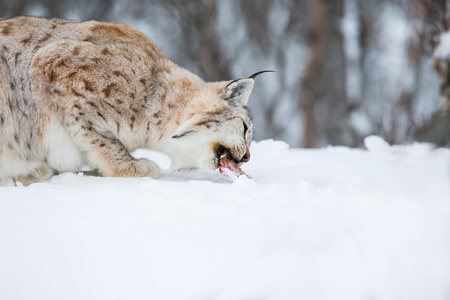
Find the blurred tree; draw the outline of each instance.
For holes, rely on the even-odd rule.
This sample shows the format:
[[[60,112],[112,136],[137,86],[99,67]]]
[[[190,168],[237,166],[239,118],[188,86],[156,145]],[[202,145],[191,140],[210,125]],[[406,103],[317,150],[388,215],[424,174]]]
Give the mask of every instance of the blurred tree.
[[[339,23],[343,16],[343,0],[309,0],[308,4],[307,41],[309,48],[309,60],[301,84],[302,94],[300,100],[300,105],[304,118],[304,129],[302,146],[309,148],[318,146],[318,139],[322,138],[333,144],[342,143],[345,134],[353,131],[347,126],[348,114],[348,107],[346,102],[345,81],[345,64],[343,37],[340,31]],[[345,144],[351,144],[355,141],[349,140]]]
[[[450,59],[449,55],[442,57],[437,57],[435,54],[434,61],[434,65],[441,79],[441,86],[440,90],[441,98],[440,113],[444,115],[450,115]],[[450,0],[442,0],[440,1],[434,1],[430,7],[436,7],[441,8],[444,16],[440,15],[441,24],[441,33],[440,40],[438,40],[433,35],[432,39],[433,43],[432,47],[432,51],[436,50],[436,46],[443,42],[442,39],[444,34],[450,34]],[[425,15],[430,15],[434,12],[430,8]],[[443,46],[447,48],[447,45]]]
[[[218,29],[216,25],[217,21],[217,1],[198,0],[194,1],[173,0],[167,2],[176,10],[180,19],[182,26],[182,35],[185,40],[184,43],[187,47],[185,48],[189,53],[193,60],[197,61],[200,67],[200,71],[205,79],[210,81],[225,80],[232,78],[229,63],[222,51],[217,38],[219,35],[217,31]]]
[[[253,51],[264,60],[270,61],[272,59],[277,62],[275,68],[279,73],[270,77],[270,82],[277,82],[279,91],[270,94],[268,93],[259,94],[256,88],[254,94],[266,98],[266,101],[259,99],[257,103],[250,102],[250,111],[261,111],[264,135],[270,138],[280,138],[286,130],[286,125],[282,123],[278,116],[279,108],[282,104],[280,100],[283,90],[289,88],[286,82],[291,75],[287,71],[289,62],[287,56],[286,45],[298,40],[298,36],[302,35],[302,26],[300,25],[305,18],[303,13],[305,4],[305,1],[299,1],[287,0],[275,2],[268,1],[249,0],[235,1],[234,8],[234,14],[238,16],[238,20],[244,23],[246,38],[252,45]],[[279,9],[280,18],[287,18],[281,28],[276,30],[278,20],[272,17],[271,13]],[[246,46],[235,50],[231,50],[234,56],[247,51]],[[270,69],[269,65],[265,65],[259,69],[255,69],[252,65],[253,73],[262,69]],[[285,119],[290,119],[289,112],[283,113]]]
[[[30,0],[4,0],[0,1],[0,8],[1,16],[4,17],[9,17],[13,16],[22,15],[25,13],[25,9],[29,4]]]
[[[275,69],[279,73],[258,78],[249,108],[256,122],[255,139],[273,138],[286,140],[289,144],[315,147],[330,144],[336,145],[361,146],[364,137],[370,134],[379,134],[392,143],[401,143],[412,139],[414,128],[422,128],[438,109],[439,94],[438,79],[430,64],[433,45],[438,42],[439,33],[448,30],[449,0],[278,0],[272,1],[250,0],[77,0],[0,0],[0,18],[28,14],[86,20],[90,19],[126,22],[146,32],[175,63],[189,68],[207,80],[225,80],[239,78],[264,69]],[[444,113],[448,115],[449,67],[448,61],[435,64],[441,75],[442,114],[436,114],[435,120]],[[422,130],[424,136],[431,136],[436,132],[449,132],[445,124],[438,130],[430,125]]]
[[[440,78],[440,91],[441,101],[439,111],[432,116],[429,121],[422,125],[415,133],[417,139],[424,141],[432,142],[440,146],[445,146],[450,147],[450,57],[438,57],[433,55],[433,65]],[[418,1],[413,1],[413,6],[417,17],[421,20],[418,31],[418,35],[423,41],[427,42],[424,47],[427,52],[433,54],[438,45],[441,43],[441,35],[450,32],[450,0],[426,0]]]
[[[77,12],[80,20],[108,20],[111,18],[112,10],[114,7],[115,0],[82,0],[72,1],[50,0],[53,1],[61,2],[60,7],[64,5],[66,13],[60,13],[60,15],[67,15],[67,12]],[[50,16],[57,17],[51,13],[50,11]]]

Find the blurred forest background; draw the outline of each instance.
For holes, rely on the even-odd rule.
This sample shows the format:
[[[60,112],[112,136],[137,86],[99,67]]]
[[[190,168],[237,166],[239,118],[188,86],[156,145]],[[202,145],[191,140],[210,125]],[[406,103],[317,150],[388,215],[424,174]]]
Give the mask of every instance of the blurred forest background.
[[[423,140],[449,146],[450,126],[450,74],[448,57],[434,58],[433,51],[440,41],[440,34],[448,30],[450,23],[450,0],[240,0],[0,0],[0,17],[27,15],[64,18],[75,20],[96,20],[125,22],[140,30],[153,40],[171,60],[208,80],[226,80],[245,77],[258,71],[270,69],[279,71],[259,76],[248,107],[255,123],[255,140],[271,138],[283,140],[293,146],[316,147],[332,145],[361,146],[364,136],[378,134],[392,144]]]

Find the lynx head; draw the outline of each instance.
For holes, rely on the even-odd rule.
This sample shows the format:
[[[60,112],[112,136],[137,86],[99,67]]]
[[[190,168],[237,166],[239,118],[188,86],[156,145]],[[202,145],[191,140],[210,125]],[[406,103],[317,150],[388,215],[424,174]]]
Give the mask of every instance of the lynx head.
[[[246,78],[223,82],[208,83],[196,93],[192,101],[195,112],[192,117],[178,128],[172,139],[180,150],[173,158],[173,167],[177,169],[183,169],[196,168],[210,170],[217,168],[220,156],[226,151],[238,165],[248,161],[250,157],[249,145],[252,139],[253,126],[246,107],[254,85],[254,79],[258,74],[271,71],[263,71]]]

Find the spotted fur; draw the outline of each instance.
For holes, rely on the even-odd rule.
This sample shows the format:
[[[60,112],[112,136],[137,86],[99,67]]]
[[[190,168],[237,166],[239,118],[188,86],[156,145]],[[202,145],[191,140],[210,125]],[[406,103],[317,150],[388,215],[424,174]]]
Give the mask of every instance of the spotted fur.
[[[228,150],[237,162],[246,162],[249,157],[248,145],[252,137],[252,123],[245,108],[253,85],[253,78],[208,83],[172,62],[142,33],[125,24],[94,22],[78,22],[30,17],[0,19],[0,179],[12,178],[26,184],[45,180],[54,174],[67,171],[76,171],[86,164],[103,176],[123,176],[128,177],[145,176],[158,177],[159,167],[148,159],[134,159],[129,153],[138,148],[148,148],[168,154],[175,169],[213,169],[217,167],[217,152],[219,148]]]

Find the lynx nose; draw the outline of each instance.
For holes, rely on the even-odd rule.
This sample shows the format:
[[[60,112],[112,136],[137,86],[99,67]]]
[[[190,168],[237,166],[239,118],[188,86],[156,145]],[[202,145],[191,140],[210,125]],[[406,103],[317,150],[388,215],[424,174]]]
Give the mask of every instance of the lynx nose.
[[[248,162],[250,159],[250,151],[247,149],[245,154],[244,155],[241,160],[241,162]]]

